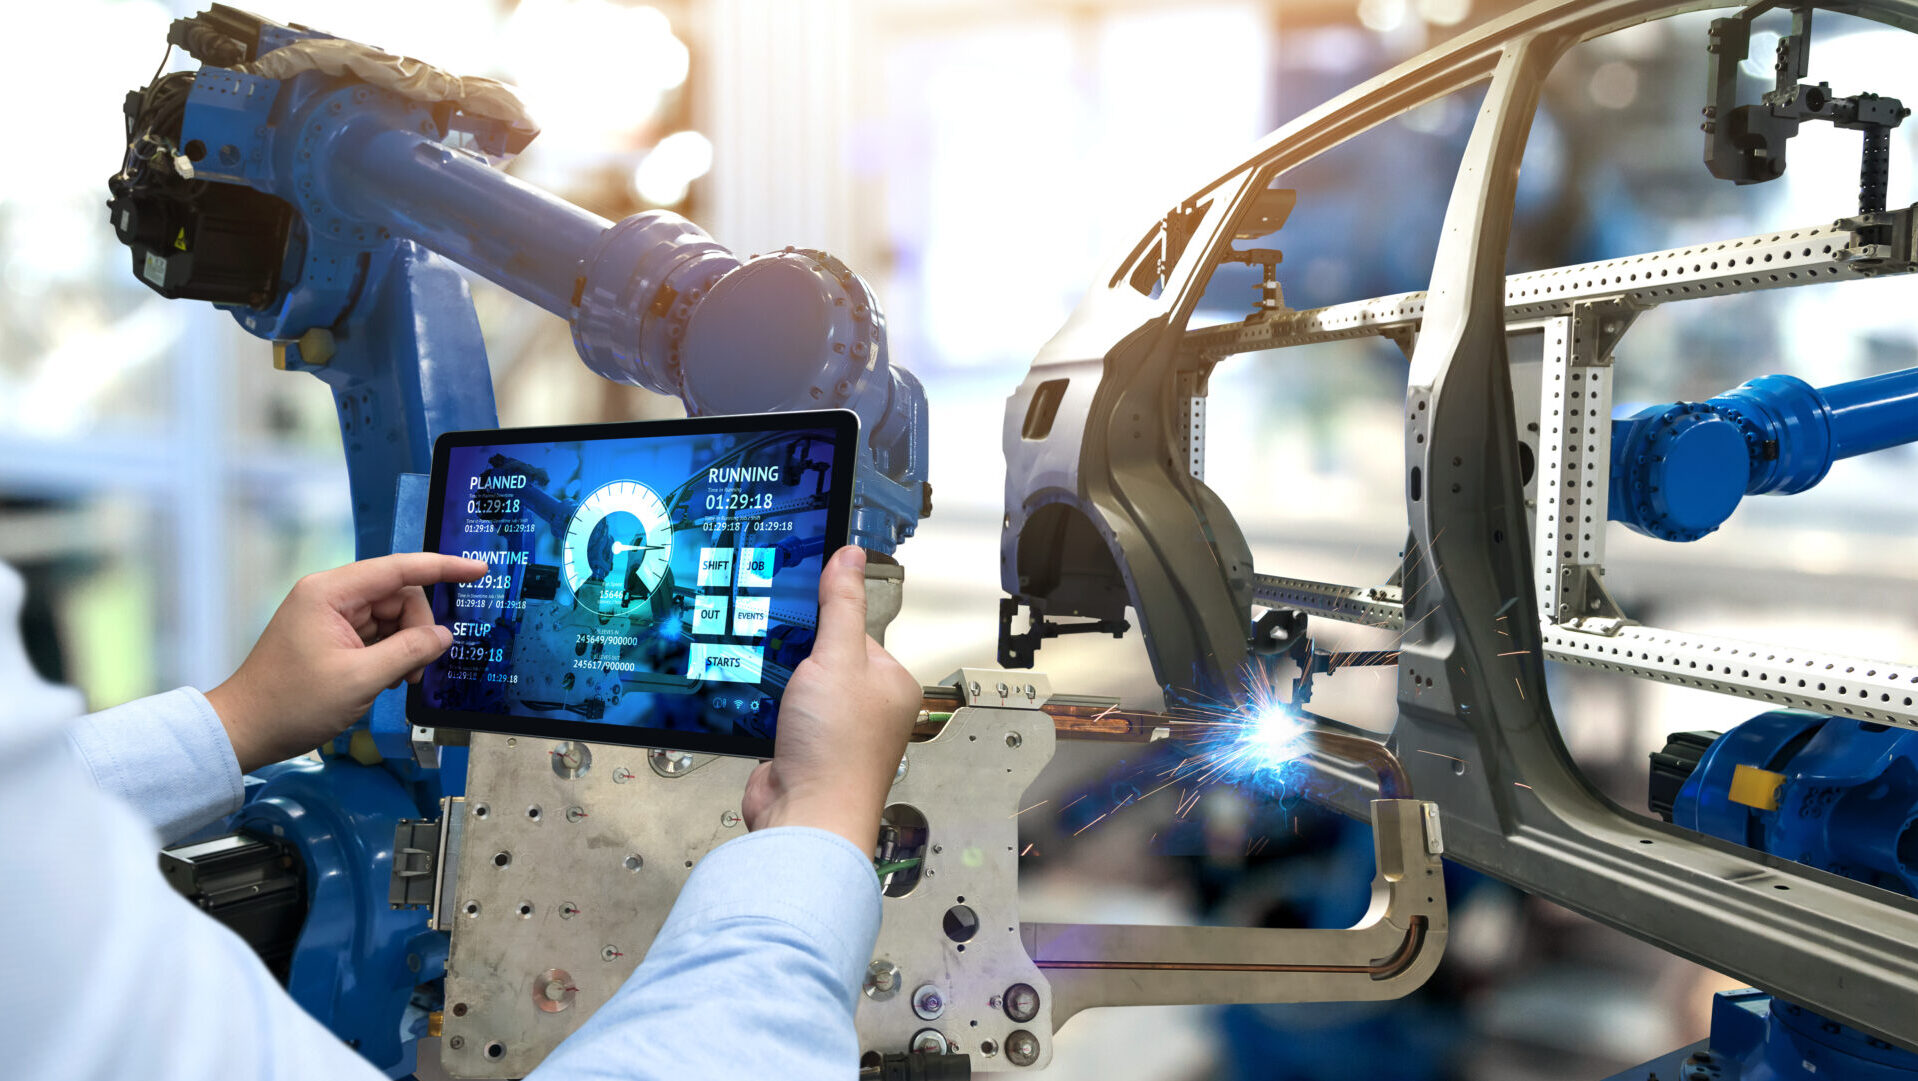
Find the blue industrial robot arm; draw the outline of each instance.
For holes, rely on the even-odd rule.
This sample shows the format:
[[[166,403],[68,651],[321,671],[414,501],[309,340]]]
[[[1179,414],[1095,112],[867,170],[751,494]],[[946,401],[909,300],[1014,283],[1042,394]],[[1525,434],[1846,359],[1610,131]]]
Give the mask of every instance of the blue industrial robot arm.
[[[1821,482],[1835,461],[1918,440],[1918,369],[1909,369],[1817,389],[1792,375],[1761,376],[1704,402],[1654,406],[1613,422],[1610,518],[1655,538],[1679,541],[1696,540],[1716,530],[1731,515],[1744,495],[1799,493]]]
[[[611,223],[498,171],[484,157],[443,144],[439,131],[423,131],[370,99],[329,126],[316,153],[310,204],[357,229],[388,230],[446,256],[570,321],[579,355],[599,375],[681,398],[693,415],[838,407],[858,412],[865,435],[854,529],[861,544],[888,553],[911,532],[926,509],[925,402],[918,380],[888,362],[883,316],[867,284],[837,260],[823,253],[791,250],[742,262],[687,220],[659,210]]]
[[[853,523],[856,542],[890,554],[929,509],[924,391],[913,375],[889,363],[883,315],[867,283],[830,255],[796,248],[743,261],[682,217],[659,210],[613,223],[506,174],[497,168],[535,134],[509,91],[483,80],[459,80],[409,60],[300,28],[218,21],[250,18],[217,6],[174,35],[209,62],[172,91],[183,98],[175,131],[164,122],[132,131],[127,176],[151,162],[156,173],[186,172],[206,218],[238,187],[269,195],[289,209],[283,261],[269,287],[230,307],[249,332],[281,343],[286,367],[325,371],[377,292],[368,288],[381,263],[409,243],[440,254],[570,322],[578,353],[591,369],[609,379],[677,396],[694,415],[845,407],[858,413],[864,434]],[[136,272],[166,295],[194,296],[183,276],[209,257],[208,229],[149,229],[146,244],[134,243]],[[123,240],[141,232],[127,212],[162,218],[135,197],[115,198]],[[410,468],[419,472],[432,433],[416,430],[399,437],[413,445]],[[382,522],[362,520],[362,546],[384,543]],[[143,118],[154,122],[153,90],[147,91]]]
[[[1671,823],[1907,896],[1918,896],[1918,732],[1861,720],[1793,710],[1775,710],[1755,717],[1726,732],[1680,732],[1669,735],[1665,747],[1651,756],[1650,807]],[[1692,1052],[1682,1078],[1707,1077],[1735,1081],[1833,1078],[1908,1081],[1918,1077],[1918,1056],[1792,1003],[1749,990],[1721,993],[1715,998],[1709,1044]]]

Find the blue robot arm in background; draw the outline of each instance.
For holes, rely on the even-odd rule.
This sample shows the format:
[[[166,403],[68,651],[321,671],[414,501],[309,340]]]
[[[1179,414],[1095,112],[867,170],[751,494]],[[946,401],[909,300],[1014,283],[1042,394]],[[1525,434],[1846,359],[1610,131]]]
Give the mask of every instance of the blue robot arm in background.
[[[570,322],[580,357],[601,376],[679,397],[693,415],[831,408],[857,411],[863,428],[852,526],[855,543],[889,555],[928,511],[925,393],[915,378],[888,362],[883,316],[867,284],[830,255],[796,249],[742,261],[683,218],[656,210],[613,223],[499,171],[536,133],[510,89],[490,80],[455,77],[409,59],[218,5],[171,25],[167,41],[200,61],[198,71],[167,73],[126,98],[126,159],[109,182],[111,219],[140,279],[162,295],[226,307],[248,332],[273,342],[278,366],[317,375],[334,393],[348,467],[358,554],[364,558],[420,545],[433,440],[442,432],[498,426],[486,350],[461,265]],[[228,823],[239,843],[168,854],[186,868],[175,881],[218,881],[236,859],[292,875],[275,935],[298,929],[283,976],[301,1006],[392,1077],[409,1075],[431,1012],[439,1008],[448,936],[429,925],[426,910],[399,903],[396,868],[418,858],[395,838],[441,815],[442,800],[463,793],[465,750],[417,744],[399,692],[388,692],[321,760],[280,763],[248,777],[246,806]],[[195,898],[218,918],[226,902],[211,891]],[[562,517],[569,509],[557,500],[538,511]]]
[[[1918,440],[1918,369],[1908,369],[1817,389],[1788,374],[1762,376],[1704,402],[1653,406],[1613,422],[1610,518],[1634,530],[1663,540],[1692,541],[1713,532],[1730,517],[1744,495],[1799,493],[1821,482],[1835,461]]]

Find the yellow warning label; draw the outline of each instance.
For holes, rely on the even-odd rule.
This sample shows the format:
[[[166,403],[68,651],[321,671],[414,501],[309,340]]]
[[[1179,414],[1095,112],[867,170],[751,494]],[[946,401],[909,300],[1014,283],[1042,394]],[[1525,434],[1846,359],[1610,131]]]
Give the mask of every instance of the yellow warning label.
[[[1761,810],[1775,810],[1779,808],[1778,791],[1786,778],[1781,774],[1743,764],[1737,764],[1728,794],[1730,801]]]
[[[178,250],[183,251],[188,250],[186,238],[183,227],[181,228],[172,245]]]

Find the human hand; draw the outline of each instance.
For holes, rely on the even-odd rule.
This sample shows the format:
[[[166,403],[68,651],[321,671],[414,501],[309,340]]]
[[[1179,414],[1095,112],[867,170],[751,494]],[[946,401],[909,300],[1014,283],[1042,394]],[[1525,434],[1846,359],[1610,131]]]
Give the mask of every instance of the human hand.
[[[307,752],[339,734],[369,708],[380,690],[419,680],[422,668],[452,644],[450,632],[435,624],[421,587],[432,583],[474,581],[487,571],[480,561],[427,553],[407,553],[370,559],[302,577],[279,608],[235,675],[205,694],[226,730],[243,772]]]
[[[818,633],[811,656],[797,667],[781,700],[774,759],[758,766],[748,779],[742,809],[749,830],[793,824],[833,831],[869,854],[876,845],[879,819],[923,696],[921,685],[866,632],[865,553],[849,545],[835,553],[821,573]]]

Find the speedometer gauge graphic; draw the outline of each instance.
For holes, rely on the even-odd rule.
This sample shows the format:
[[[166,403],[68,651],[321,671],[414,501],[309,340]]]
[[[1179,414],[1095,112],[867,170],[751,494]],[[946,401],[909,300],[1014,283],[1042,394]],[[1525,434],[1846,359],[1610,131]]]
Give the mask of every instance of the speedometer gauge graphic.
[[[565,578],[579,606],[603,618],[657,615],[670,560],[671,529],[666,506],[650,488],[635,481],[615,481],[598,488],[580,503],[566,530],[563,565]]]

